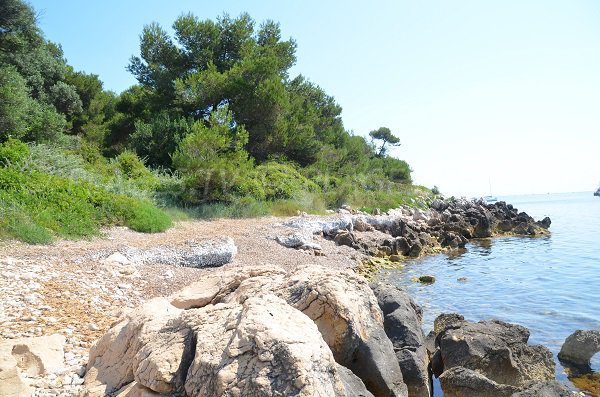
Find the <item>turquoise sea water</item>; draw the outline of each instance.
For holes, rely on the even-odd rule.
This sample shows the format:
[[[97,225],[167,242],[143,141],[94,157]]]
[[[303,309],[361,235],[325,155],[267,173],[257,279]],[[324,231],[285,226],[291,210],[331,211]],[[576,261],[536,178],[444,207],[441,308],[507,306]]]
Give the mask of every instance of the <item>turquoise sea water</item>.
[[[382,272],[378,277],[407,289],[424,310],[424,328],[427,333],[431,329],[436,316],[445,312],[456,312],[473,321],[495,318],[527,327],[531,332],[530,343],[545,345],[556,355],[567,336],[578,329],[600,329],[600,197],[593,197],[592,192],[504,197],[498,197],[539,220],[547,215],[552,219],[551,236],[538,238],[516,237],[487,239],[469,243],[465,250],[448,255],[442,254],[410,261],[400,270]],[[433,275],[437,281],[431,285],[423,285],[410,281],[414,276]],[[600,374],[600,352],[592,358],[592,369]],[[562,367],[557,360],[557,375],[560,380],[569,383]],[[438,389],[435,396],[442,395]]]

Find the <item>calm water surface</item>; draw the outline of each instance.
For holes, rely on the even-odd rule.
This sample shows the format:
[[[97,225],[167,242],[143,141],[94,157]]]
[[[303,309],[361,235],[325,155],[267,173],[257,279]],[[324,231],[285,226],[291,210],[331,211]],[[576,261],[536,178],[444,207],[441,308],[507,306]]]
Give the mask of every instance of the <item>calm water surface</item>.
[[[495,318],[527,327],[531,331],[530,343],[545,345],[556,355],[567,336],[578,329],[600,329],[600,197],[595,197],[590,193],[575,193],[504,197],[499,197],[537,219],[548,216],[552,219],[551,236],[539,238],[498,238],[482,240],[468,244],[465,250],[448,255],[438,255],[408,262],[403,269],[383,272],[378,277],[407,289],[424,310],[424,326],[426,333],[432,328],[434,319],[442,312],[458,312],[473,321]],[[412,282],[410,278],[432,274],[437,280],[433,285],[423,285]],[[600,352],[592,358],[592,369],[600,373]],[[560,380],[568,383],[563,369],[557,361],[557,374]],[[436,395],[441,395],[438,389]]]

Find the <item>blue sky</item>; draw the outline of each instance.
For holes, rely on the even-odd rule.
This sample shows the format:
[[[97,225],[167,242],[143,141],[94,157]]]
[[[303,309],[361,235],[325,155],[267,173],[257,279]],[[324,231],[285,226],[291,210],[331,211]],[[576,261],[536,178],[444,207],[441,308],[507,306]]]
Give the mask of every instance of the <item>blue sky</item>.
[[[284,37],[293,37],[298,43],[297,62],[291,74],[301,73],[322,87],[341,104],[346,128],[363,135],[381,126],[387,126],[401,139],[402,145],[391,152],[410,163],[415,182],[431,187],[436,184],[444,194],[475,196],[488,195],[490,182],[495,195],[579,191],[592,191],[600,182],[600,24],[600,2],[592,0],[418,1],[210,1],[98,1],[35,0],[30,2],[39,13],[39,22],[48,39],[60,43],[69,62],[77,69],[100,75],[107,89],[120,92],[136,82],[125,69],[130,56],[139,53],[139,36],[145,24],[155,21],[168,28],[178,15],[190,11],[201,18],[214,18],[226,12],[235,17],[245,10],[258,22],[269,19],[280,22]]]

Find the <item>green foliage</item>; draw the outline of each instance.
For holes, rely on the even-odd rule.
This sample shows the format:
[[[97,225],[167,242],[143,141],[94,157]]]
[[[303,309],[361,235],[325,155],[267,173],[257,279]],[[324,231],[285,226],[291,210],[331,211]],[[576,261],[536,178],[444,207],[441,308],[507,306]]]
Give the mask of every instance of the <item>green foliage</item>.
[[[163,231],[170,226],[170,220],[166,214],[148,202],[141,201],[125,196],[113,194],[85,183],[80,183],[67,179],[38,172],[23,172],[10,168],[0,168],[0,203],[4,211],[9,210],[17,214],[16,219],[25,218],[24,226],[18,228],[10,221],[3,221],[0,226],[6,234],[19,237],[29,234],[44,235],[39,230],[44,229],[58,235],[73,238],[88,236],[98,234],[101,225],[123,224],[135,230],[147,232]]]
[[[212,114],[206,125],[202,122],[195,122],[192,126],[191,131],[180,143],[173,156],[173,163],[183,176],[185,187],[184,200],[189,203],[198,203],[216,201],[229,201],[233,193],[233,189],[238,183],[240,177],[249,172],[253,164],[244,148],[248,138],[246,130],[240,126],[235,126],[226,107]]]
[[[264,198],[267,200],[277,200],[294,198],[305,192],[317,192],[319,189],[317,185],[300,174],[295,167],[290,164],[283,164],[275,162],[269,162],[258,166],[255,170],[256,179],[264,189]]]
[[[193,122],[190,122],[183,118],[178,118],[172,119],[167,113],[163,112],[155,116],[148,122],[139,121],[135,122],[135,131],[131,136],[131,144],[137,153],[147,160],[148,164],[155,167],[165,167],[170,168],[172,164],[171,155],[174,152],[182,138],[190,132]]]
[[[380,127],[379,129],[371,131],[369,134],[374,140],[378,140],[382,141],[381,145],[378,151],[378,156],[381,157],[385,155],[387,149],[386,146],[388,144],[391,146],[400,146],[400,139],[392,134],[390,129],[386,127]]]
[[[18,164],[22,162],[25,158],[29,156],[30,152],[28,145],[18,140],[13,138],[9,138],[6,142],[0,144],[0,165],[5,167]]]

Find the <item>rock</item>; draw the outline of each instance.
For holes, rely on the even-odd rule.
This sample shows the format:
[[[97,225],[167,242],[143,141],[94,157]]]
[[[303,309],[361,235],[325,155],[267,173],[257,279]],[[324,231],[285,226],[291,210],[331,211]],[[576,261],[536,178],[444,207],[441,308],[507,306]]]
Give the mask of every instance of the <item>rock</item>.
[[[135,259],[136,263],[157,263],[201,268],[206,267],[216,267],[224,265],[231,262],[237,254],[237,248],[234,241],[231,237],[222,237],[198,242],[193,240],[187,241],[185,246],[160,246],[148,249],[139,249],[131,248],[127,250],[128,256]]]
[[[569,336],[568,336],[562,346],[558,356],[560,360],[573,365],[583,367],[589,367],[591,358],[597,353],[600,352],[600,331],[596,330],[578,330]]]
[[[548,217],[546,217],[539,221],[535,223],[537,224],[545,229],[547,229],[549,228],[551,224],[551,219]]]
[[[191,249],[182,253],[180,264],[193,267],[217,267],[231,262],[237,253],[237,248],[232,237],[225,237],[221,238],[205,241],[192,245]]]
[[[555,380],[549,381],[537,381],[529,382],[518,391],[510,397],[573,397],[575,394],[565,385]]]
[[[220,273],[209,274],[200,281],[193,283],[171,295],[168,299],[171,304],[176,307],[182,309],[198,308],[206,306],[215,300],[219,301],[229,294],[236,290],[244,280],[251,278],[264,278],[269,279],[277,278],[282,279],[287,273],[280,267],[268,266],[261,266],[231,270]]]
[[[162,396],[162,395],[150,389],[145,387],[134,381],[120,389],[119,391],[115,393],[115,397],[158,397]]]
[[[477,372],[476,380],[470,372],[456,370],[450,375],[446,376],[446,384],[451,385],[453,391],[463,386],[469,388],[470,382],[485,383],[490,387],[497,388],[495,384],[516,387],[523,387],[529,380],[542,381],[554,379],[554,364],[552,353],[545,347],[538,345],[528,345],[529,331],[522,326],[505,323],[498,320],[482,321],[475,323],[461,320],[455,315],[445,315],[434,324],[436,331],[441,330],[437,335],[436,342],[438,349],[431,360],[434,373],[439,376],[456,367],[462,367],[466,370]],[[457,396],[466,391],[461,392],[455,391]]]
[[[423,249],[423,248],[422,244],[418,241],[416,241],[411,247],[409,253],[407,254],[411,257],[419,257]]]
[[[509,397],[519,390],[517,387],[503,384],[499,384],[489,379],[476,371],[457,366],[446,371],[439,377],[441,386],[445,397]]]
[[[45,336],[6,340],[0,343],[0,356],[5,356],[12,355],[17,363],[18,368],[29,376],[37,376],[50,374],[64,370],[64,346],[66,341],[64,336],[58,334],[54,334],[49,336]]]
[[[356,217],[353,222],[354,230],[358,231],[359,232],[365,232],[375,230],[372,226],[367,223],[363,217]]]
[[[444,332],[445,330],[453,328],[458,328],[462,325],[464,320],[464,316],[454,313],[443,313],[437,317],[434,321],[434,328],[433,332],[437,335],[436,336]]]
[[[26,384],[24,382],[19,373],[16,360],[11,355],[0,352],[0,396],[5,397],[29,397],[33,394],[33,390]]]
[[[418,282],[424,284],[431,284],[435,283],[435,279],[436,280],[434,276],[427,275],[423,275],[423,276],[418,277]]]
[[[346,393],[347,397],[374,397],[366,388],[363,382],[355,375],[348,369],[338,364],[337,365],[337,369],[339,374]]]
[[[125,256],[119,252],[115,252],[108,257],[101,261],[105,269],[111,273],[116,276],[122,275],[123,276],[132,276],[137,275],[137,269],[135,265]]]
[[[222,396],[227,395],[250,396],[347,396],[333,356],[313,321],[274,295],[247,298],[242,304],[236,303],[209,305],[202,308],[183,311],[174,308],[160,298],[149,301],[118,324],[101,339],[90,354],[90,365],[85,383],[89,396],[117,393],[124,396],[140,395],[131,393],[136,388],[148,396],[156,395],[149,391],[166,394],[174,393],[201,396]],[[121,389],[128,384],[131,388]]]
[[[319,245],[313,242],[313,234],[309,232],[304,231],[292,233],[284,236],[277,236],[276,241],[282,245],[288,248],[311,249],[316,249],[320,250],[321,248]]]
[[[355,235],[351,232],[345,231],[341,231],[334,237],[334,241],[335,241],[337,245],[343,245],[351,247],[355,247],[354,246],[356,242],[356,238]]]
[[[353,231],[353,222],[352,217],[348,215],[336,217],[314,217],[310,218],[306,217],[296,218],[286,222],[285,225],[298,228],[303,229],[313,234],[333,235],[342,230]]]
[[[175,319],[180,315],[181,311],[173,306],[164,298],[156,298],[148,301],[138,308],[127,314],[100,339],[90,349],[84,384],[90,397],[101,396],[115,393],[124,386],[135,380],[134,373],[137,369],[133,366],[137,355],[144,345],[153,340],[154,334],[161,330],[169,321]],[[170,369],[172,365],[175,372],[179,366],[175,354],[165,357],[161,372],[156,368],[156,378],[162,381],[169,376],[173,378],[177,378],[178,373],[172,373]],[[174,351],[181,350],[181,345],[173,346]],[[141,357],[137,359],[138,363]]]
[[[431,392],[430,387],[430,371],[428,370],[429,360],[424,344],[424,337],[422,329],[422,310],[407,293],[393,286],[380,283],[374,283],[370,285],[377,299],[384,316],[384,327],[386,334],[393,344],[403,377],[403,381],[407,385],[409,397],[429,397]]]
[[[280,269],[271,267],[252,274],[241,274],[239,270],[224,277],[230,277],[229,281],[223,280],[220,289],[212,299],[212,304],[237,302],[242,303],[250,297],[266,293],[273,293],[283,299],[289,304],[302,312],[314,321],[338,363],[352,370],[375,396],[391,396],[406,395],[406,390],[393,348],[383,329],[383,318],[373,293],[364,279],[350,271],[339,271],[317,266],[304,266],[287,275]],[[187,300],[194,299],[188,295]]]

